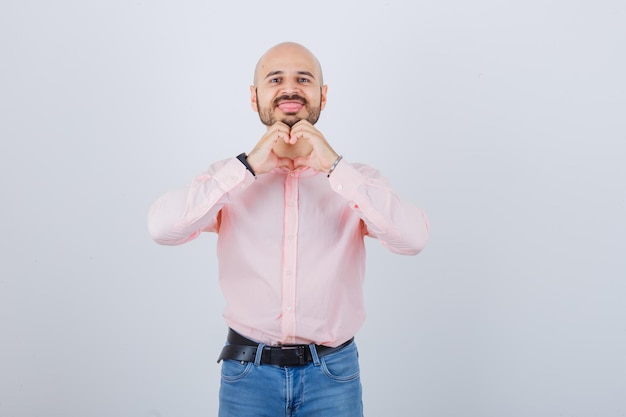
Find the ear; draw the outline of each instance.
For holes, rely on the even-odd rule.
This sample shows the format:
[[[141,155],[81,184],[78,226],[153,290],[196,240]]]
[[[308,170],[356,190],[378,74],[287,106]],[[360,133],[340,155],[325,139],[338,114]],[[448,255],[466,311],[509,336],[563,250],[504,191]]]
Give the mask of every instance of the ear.
[[[258,112],[257,95],[256,87],[253,85],[250,86],[251,102],[251,106],[253,110],[253,111]]]
[[[328,87],[327,85],[323,85],[321,88],[321,97],[320,110],[323,110],[326,104],[326,100]]]

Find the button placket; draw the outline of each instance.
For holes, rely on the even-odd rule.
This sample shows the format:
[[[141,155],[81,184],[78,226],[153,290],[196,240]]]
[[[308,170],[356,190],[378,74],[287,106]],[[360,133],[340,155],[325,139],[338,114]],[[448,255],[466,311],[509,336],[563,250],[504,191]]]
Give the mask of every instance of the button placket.
[[[295,313],[296,307],[296,275],[297,267],[296,263],[297,259],[297,236],[299,216],[298,213],[298,192],[299,176],[295,173],[290,173],[285,180],[285,208],[283,230],[283,254],[282,287],[282,336],[283,340],[288,341],[294,340],[296,328],[296,317]]]

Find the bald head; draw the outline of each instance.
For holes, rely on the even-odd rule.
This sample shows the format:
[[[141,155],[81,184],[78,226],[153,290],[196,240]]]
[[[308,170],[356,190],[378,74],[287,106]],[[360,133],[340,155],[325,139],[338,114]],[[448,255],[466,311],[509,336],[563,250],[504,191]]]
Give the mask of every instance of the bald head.
[[[327,86],[323,84],[321,67],[316,57],[306,48],[298,43],[286,42],[273,46],[261,57],[255,68],[254,83],[250,88],[252,109],[259,114],[261,122],[269,127],[278,122],[291,126],[303,119],[309,121],[312,125],[316,123],[326,103]]]
[[[254,86],[258,86],[259,81],[274,71],[279,71],[281,67],[288,66],[299,66],[303,68],[309,68],[313,75],[318,81],[320,85],[323,85],[323,78],[321,66],[316,57],[305,47],[297,43],[291,42],[285,42],[276,45],[269,49],[259,60],[255,68],[254,77]]]

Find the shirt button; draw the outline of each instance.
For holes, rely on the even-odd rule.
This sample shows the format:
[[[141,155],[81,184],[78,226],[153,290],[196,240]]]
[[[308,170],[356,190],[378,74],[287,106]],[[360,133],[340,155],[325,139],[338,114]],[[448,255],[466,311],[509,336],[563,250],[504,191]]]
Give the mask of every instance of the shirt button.
[[[288,201],[288,206],[293,206],[294,204],[294,203],[290,201],[289,203]]]
[[[344,187],[340,184],[341,185],[337,185],[337,190],[342,190],[343,188]]]
[[[289,305],[288,307],[287,305],[287,310],[290,311],[294,310],[293,309],[293,306]]]

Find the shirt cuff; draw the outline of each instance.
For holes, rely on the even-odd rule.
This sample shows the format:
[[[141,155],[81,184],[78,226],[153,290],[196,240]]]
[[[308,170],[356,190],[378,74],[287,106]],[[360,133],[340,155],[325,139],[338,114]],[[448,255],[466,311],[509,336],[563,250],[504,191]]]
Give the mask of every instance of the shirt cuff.
[[[223,191],[228,192],[234,191],[237,189],[243,190],[253,183],[255,178],[245,166],[236,158],[233,158],[227,162],[216,172],[213,175],[214,180],[219,184],[219,186]]]
[[[357,193],[358,189],[365,181],[365,176],[350,164],[343,158],[337,165],[329,178],[330,185],[335,192],[349,199],[353,197]]]

